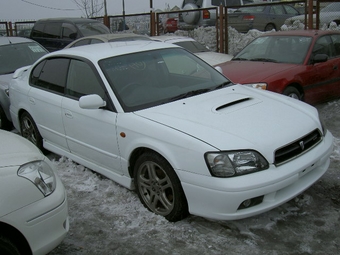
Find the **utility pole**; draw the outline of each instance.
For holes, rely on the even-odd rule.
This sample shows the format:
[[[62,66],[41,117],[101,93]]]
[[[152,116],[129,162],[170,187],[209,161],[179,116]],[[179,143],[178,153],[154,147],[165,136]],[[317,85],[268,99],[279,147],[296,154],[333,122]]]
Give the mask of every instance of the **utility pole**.
[[[122,30],[125,30],[125,2],[126,1],[122,0],[123,10],[123,23]]]

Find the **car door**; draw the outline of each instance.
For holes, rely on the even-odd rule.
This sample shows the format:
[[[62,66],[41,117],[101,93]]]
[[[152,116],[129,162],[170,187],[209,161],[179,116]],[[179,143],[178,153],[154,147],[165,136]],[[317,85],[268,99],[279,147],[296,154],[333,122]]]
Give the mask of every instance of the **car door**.
[[[324,62],[318,63],[314,63],[313,66],[314,79],[312,84],[307,85],[305,88],[306,91],[305,96],[306,101],[314,101],[315,97],[320,101],[328,100],[340,94],[339,88],[340,80],[340,56],[336,56],[334,50],[334,45],[330,35],[319,37],[314,45],[312,53],[311,58],[315,57],[318,54],[324,54],[328,55],[328,60]]]
[[[69,60],[65,58],[51,58],[44,60],[34,67],[31,74],[30,81],[31,88],[28,94],[28,98],[30,105],[30,113],[38,127],[41,135],[44,138],[45,142],[53,146],[67,150],[67,146],[64,129],[62,124],[61,107],[61,102],[64,95],[68,65],[69,65]]]
[[[90,63],[81,60],[71,59],[67,80],[66,96],[62,99],[62,117],[65,129],[66,137],[70,152],[74,155],[81,158],[91,164],[82,163],[88,166],[94,165],[102,170],[96,170],[100,172],[105,171],[113,171],[117,173],[121,173],[121,169],[119,152],[117,144],[116,129],[116,123],[117,113],[113,111],[112,107],[108,107],[101,109],[82,109],[79,105],[79,98],[85,95],[96,94],[101,97],[110,105],[105,88],[98,74]]]

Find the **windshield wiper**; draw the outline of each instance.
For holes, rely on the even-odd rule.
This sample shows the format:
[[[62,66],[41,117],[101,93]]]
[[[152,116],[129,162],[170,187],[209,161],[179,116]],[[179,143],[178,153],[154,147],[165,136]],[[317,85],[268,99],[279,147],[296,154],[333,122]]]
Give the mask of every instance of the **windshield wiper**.
[[[221,84],[217,86],[210,90],[215,90],[223,88],[233,83],[231,81],[227,81],[225,82],[224,82]]]
[[[237,57],[239,58],[234,58],[231,60],[236,60],[247,61],[249,59],[243,58]]]
[[[195,90],[184,93],[171,98],[171,99],[168,100],[170,101],[175,101],[181,99],[186,98],[197,95],[205,93],[211,90],[212,89],[197,89],[199,90]]]
[[[267,58],[252,58],[254,59],[250,59],[250,61],[255,61],[270,62],[278,62],[276,60]]]

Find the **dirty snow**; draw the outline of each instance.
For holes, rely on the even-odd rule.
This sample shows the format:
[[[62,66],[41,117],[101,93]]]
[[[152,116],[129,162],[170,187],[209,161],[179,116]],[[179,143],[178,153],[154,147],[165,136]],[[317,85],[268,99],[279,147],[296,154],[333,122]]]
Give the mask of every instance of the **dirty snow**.
[[[128,190],[80,165],[64,157],[60,157],[54,154],[48,154],[54,163],[67,191],[69,202],[70,230],[65,240],[54,250],[49,254],[149,254],[197,254],[227,254],[231,255],[242,254],[280,255],[287,254],[338,254],[340,249],[340,174],[339,170],[340,152],[340,99],[316,106],[321,117],[335,137],[335,148],[331,158],[331,164],[329,170],[321,179],[305,192],[296,198],[281,206],[268,212],[252,218],[234,221],[218,221],[206,219],[201,217],[191,216],[179,222],[171,223],[145,209],[134,192]],[[237,52],[261,32],[253,30],[246,34],[239,34],[231,29],[229,38],[233,38],[229,46],[232,52]],[[215,38],[213,28],[195,30],[195,39],[206,44],[213,49],[213,44],[211,38]]]

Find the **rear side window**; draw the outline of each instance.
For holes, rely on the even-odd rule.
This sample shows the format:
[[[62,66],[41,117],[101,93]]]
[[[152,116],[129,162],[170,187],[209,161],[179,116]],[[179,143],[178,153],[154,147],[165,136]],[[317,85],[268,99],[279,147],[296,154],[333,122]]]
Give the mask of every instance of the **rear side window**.
[[[54,58],[52,59],[48,59],[43,61],[36,66],[31,73],[30,82],[31,85],[49,91],[63,94],[66,83],[67,73],[68,68],[69,64],[69,59],[63,58]]]
[[[61,35],[61,23],[49,23],[45,25],[44,31],[43,33],[43,37],[48,38],[55,38],[59,39]]]

